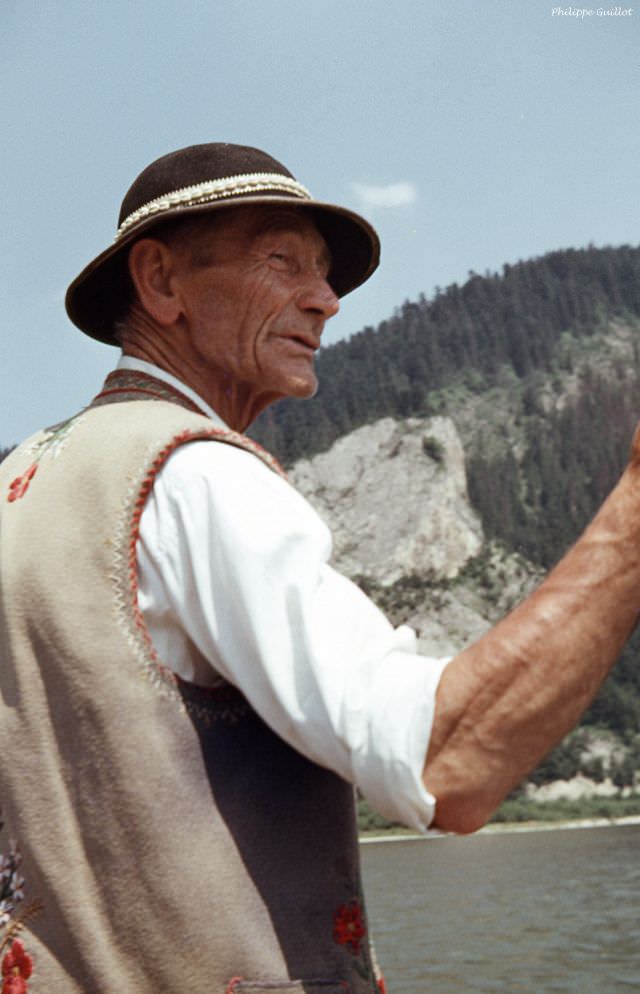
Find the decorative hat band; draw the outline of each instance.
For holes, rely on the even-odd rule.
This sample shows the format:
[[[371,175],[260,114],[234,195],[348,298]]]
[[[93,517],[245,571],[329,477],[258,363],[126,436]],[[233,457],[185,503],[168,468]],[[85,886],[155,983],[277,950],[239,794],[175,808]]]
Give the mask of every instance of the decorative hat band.
[[[116,243],[134,225],[152,215],[168,211],[178,206],[191,206],[207,203],[226,198],[267,191],[285,193],[307,200],[313,199],[311,193],[301,184],[292,178],[279,173],[252,173],[232,176],[204,182],[176,190],[151,200],[127,216],[119,227],[115,239]]]

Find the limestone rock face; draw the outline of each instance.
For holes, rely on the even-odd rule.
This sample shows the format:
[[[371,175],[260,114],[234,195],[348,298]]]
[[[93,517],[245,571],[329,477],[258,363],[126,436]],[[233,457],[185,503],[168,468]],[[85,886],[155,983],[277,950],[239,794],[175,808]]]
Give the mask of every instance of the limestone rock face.
[[[463,449],[456,428],[448,417],[399,420],[388,418],[358,429],[336,441],[329,451],[296,463],[288,475],[292,484],[304,494],[330,527],[334,540],[333,564],[349,576],[365,575],[386,586],[409,574],[430,575],[443,579],[455,577],[467,560],[477,555],[484,540],[480,521],[468,503]]]
[[[401,619],[416,630],[421,653],[433,656],[453,655],[479,638],[512,609],[529,595],[542,579],[542,570],[516,554],[508,552],[494,543],[487,543],[481,552],[482,566],[478,569],[469,571],[444,589],[432,588],[425,590],[425,596]]]

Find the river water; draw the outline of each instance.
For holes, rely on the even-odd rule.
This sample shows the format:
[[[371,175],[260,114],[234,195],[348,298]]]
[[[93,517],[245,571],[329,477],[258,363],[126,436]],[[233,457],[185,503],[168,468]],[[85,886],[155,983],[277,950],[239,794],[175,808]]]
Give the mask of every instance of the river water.
[[[615,994],[640,990],[640,825],[494,834],[363,845],[361,849],[370,926],[390,994],[556,994]]]

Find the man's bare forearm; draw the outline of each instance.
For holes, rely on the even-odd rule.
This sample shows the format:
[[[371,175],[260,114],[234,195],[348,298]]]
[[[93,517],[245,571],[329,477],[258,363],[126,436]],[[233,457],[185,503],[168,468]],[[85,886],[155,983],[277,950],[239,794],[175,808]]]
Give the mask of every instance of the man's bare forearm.
[[[437,799],[436,825],[449,831],[468,832],[481,826],[503,798],[575,724],[610,670],[636,623],[640,606],[640,466],[636,436],[635,456],[622,478],[579,540],[531,596],[474,645],[460,653],[445,670],[438,693],[435,719],[424,774],[425,784]]]

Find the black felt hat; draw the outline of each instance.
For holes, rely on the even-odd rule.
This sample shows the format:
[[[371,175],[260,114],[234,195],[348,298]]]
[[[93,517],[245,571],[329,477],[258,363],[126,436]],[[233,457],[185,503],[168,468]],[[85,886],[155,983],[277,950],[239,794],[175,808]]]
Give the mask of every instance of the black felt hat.
[[[123,199],[114,243],[94,259],[69,286],[65,302],[68,315],[80,329],[95,339],[111,344],[117,344],[113,336],[113,324],[122,311],[123,299],[131,292],[127,264],[128,249],[135,240],[157,225],[180,216],[245,204],[292,203],[309,212],[331,251],[332,263],[328,278],[335,293],[341,297],[365,281],[377,267],[379,259],[379,240],[372,226],[356,213],[337,206],[317,202],[282,164],[258,149],[225,143],[210,143],[192,146],[166,155],[152,163],[136,179]]]

